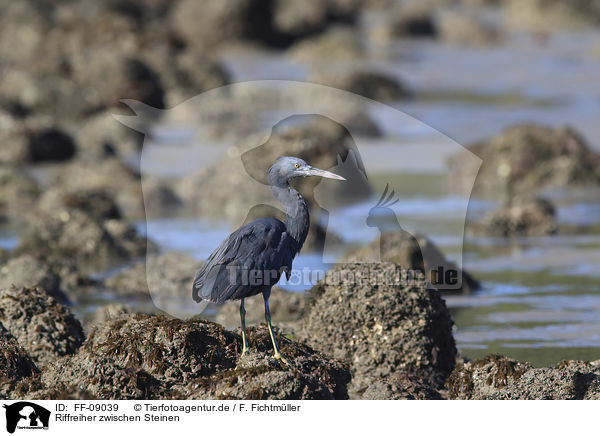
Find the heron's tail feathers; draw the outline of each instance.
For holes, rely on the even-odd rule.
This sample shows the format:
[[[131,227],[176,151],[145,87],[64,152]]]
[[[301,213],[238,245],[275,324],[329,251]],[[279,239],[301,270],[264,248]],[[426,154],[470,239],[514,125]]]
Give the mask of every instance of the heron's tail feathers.
[[[194,279],[192,293],[192,297],[195,302],[199,303],[205,300],[216,303],[223,302],[220,300],[221,288],[218,281],[221,268],[208,268],[202,267],[197,273]]]
[[[192,293],[192,297],[195,302],[198,303],[202,302],[204,300],[211,300],[209,292],[207,296],[206,287],[207,289],[206,282],[206,272],[202,267],[197,273],[195,277],[193,282]]]

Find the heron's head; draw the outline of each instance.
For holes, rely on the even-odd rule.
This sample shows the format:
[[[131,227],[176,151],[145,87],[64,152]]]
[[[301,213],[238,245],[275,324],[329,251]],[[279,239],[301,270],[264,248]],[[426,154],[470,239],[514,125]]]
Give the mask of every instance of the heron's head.
[[[283,156],[278,158],[269,170],[268,178],[271,185],[282,185],[287,183],[292,179],[300,177],[317,176],[327,178],[341,180],[347,180],[343,177],[328,171],[312,167],[303,160],[299,158],[286,156]]]

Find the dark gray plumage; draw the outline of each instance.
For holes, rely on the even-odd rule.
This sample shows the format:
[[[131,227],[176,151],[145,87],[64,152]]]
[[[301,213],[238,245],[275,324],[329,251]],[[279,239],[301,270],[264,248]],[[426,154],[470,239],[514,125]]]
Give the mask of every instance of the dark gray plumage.
[[[262,218],[251,222],[235,231],[214,251],[197,273],[194,280],[193,299],[197,302],[207,300],[216,303],[222,303],[228,300],[235,300],[255,295],[262,292],[269,292],[271,287],[279,280],[282,272],[286,272],[289,279],[293,259],[302,247],[303,239],[295,240],[286,232],[286,225],[277,219],[271,218]],[[255,271],[259,274],[269,271],[275,271],[280,273],[270,279],[266,277],[261,282],[265,284],[261,286],[254,286],[249,284],[249,271]]]
[[[265,315],[275,350],[275,357],[287,364],[290,364],[279,352],[275,338],[272,332],[268,302],[272,286],[277,283],[284,272],[290,278],[292,262],[304,243],[310,226],[308,206],[301,194],[289,185],[290,180],[297,177],[317,176],[341,180],[346,179],[330,172],[314,168],[301,159],[293,157],[279,157],[269,170],[268,179],[273,195],[283,204],[286,214],[285,222],[272,218],[261,218],[246,224],[229,235],[211,255],[196,274],[193,284],[192,298],[197,302],[204,300],[220,303],[230,300],[241,300],[240,312],[242,324],[243,354],[247,349],[245,330],[245,321],[244,298],[262,293],[265,303]]]

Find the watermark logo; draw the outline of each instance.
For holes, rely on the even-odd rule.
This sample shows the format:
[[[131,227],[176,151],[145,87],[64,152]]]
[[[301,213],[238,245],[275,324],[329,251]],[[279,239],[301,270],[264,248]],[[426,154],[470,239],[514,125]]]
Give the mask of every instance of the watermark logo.
[[[472,188],[481,160],[461,145],[426,124],[395,108],[340,89],[305,82],[266,80],[236,83],[205,92],[167,110],[155,109],[137,101],[125,100],[135,115],[114,116],[124,124],[146,134],[139,164],[149,238],[166,241],[167,249],[179,237],[175,251],[185,251],[204,261],[216,252],[215,267],[203,276],[201,296],[212,294],[210,288],[228,281],[230,288],[218,298],[231,299],[242,295],[242,287],[269,287],[277,283],[307,289],[318,280],[323,280],[335,265],[347,263],[376,263],[393,258],[394,262],[412,272],[405,277],[389,279],[404,284],[419,276],[440,289],[456,290],[462,287],[462,251],[464,226]],[[310,205],[310,230],[301,254],[310,253],[300,261],[293,249],[285,253],[271,251],[280,236],[276,228],[260,228],[226,242],[231,232],[257,220],[272,217],[283,222],[296,211],[273,187],[268,178],[269,169],[280,156],[299,158],[309,166],[342,176],[345,181],[300,177],[289,182]],[[189,220],[216,222],[227,229],[218,235],[189,233],[182,238],[171,226],[165,231],[165,210],[156,200],[156,178],[166,179],[176,192]],[[174,300],[155,271],[161,267],[156,257],[147,256],[146,265],[148,287],[155,306],[178,317],[177,310],[170,307]],[[449,187],[447,159],[458,156],[469,170],[459,185]],[[387,130],[378,137],[370,122],[380,122]],[[303,217],[299,216],[291,231],[300,234]],[[450,248],[445,256],[430,239]],[[189,302],[189,286],[184,291]]]
[[[33,430],[42,429],[47,430],[49,427],[49,423],[51,412],[43,407],[34,403],[25,401],[21,401],[8,405],[2,405],[5,409],[6,423],[6,429],[8,433],[14,433],[16,429],[23,430]]]

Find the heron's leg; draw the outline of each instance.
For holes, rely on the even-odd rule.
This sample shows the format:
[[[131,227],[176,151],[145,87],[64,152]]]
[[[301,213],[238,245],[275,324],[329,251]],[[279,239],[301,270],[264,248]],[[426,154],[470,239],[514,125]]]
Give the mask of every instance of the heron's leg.
[[[265,304],[265,317],[270,335],[273,344],[274,352],[274,358],[279,360],[287,366],[291,366],[291,363],[281,354],[272,328],[270,312],[269,305],[269,298],[265,296],[264,300]]]
[[[241,356],[242,356],[247,352],[248,348],[248,346],[246,332],[245,318],[246,312],[244,306],[244,298],[241,299],[240,308],[241,327],[242,333],[242,338],[243,346]]]

